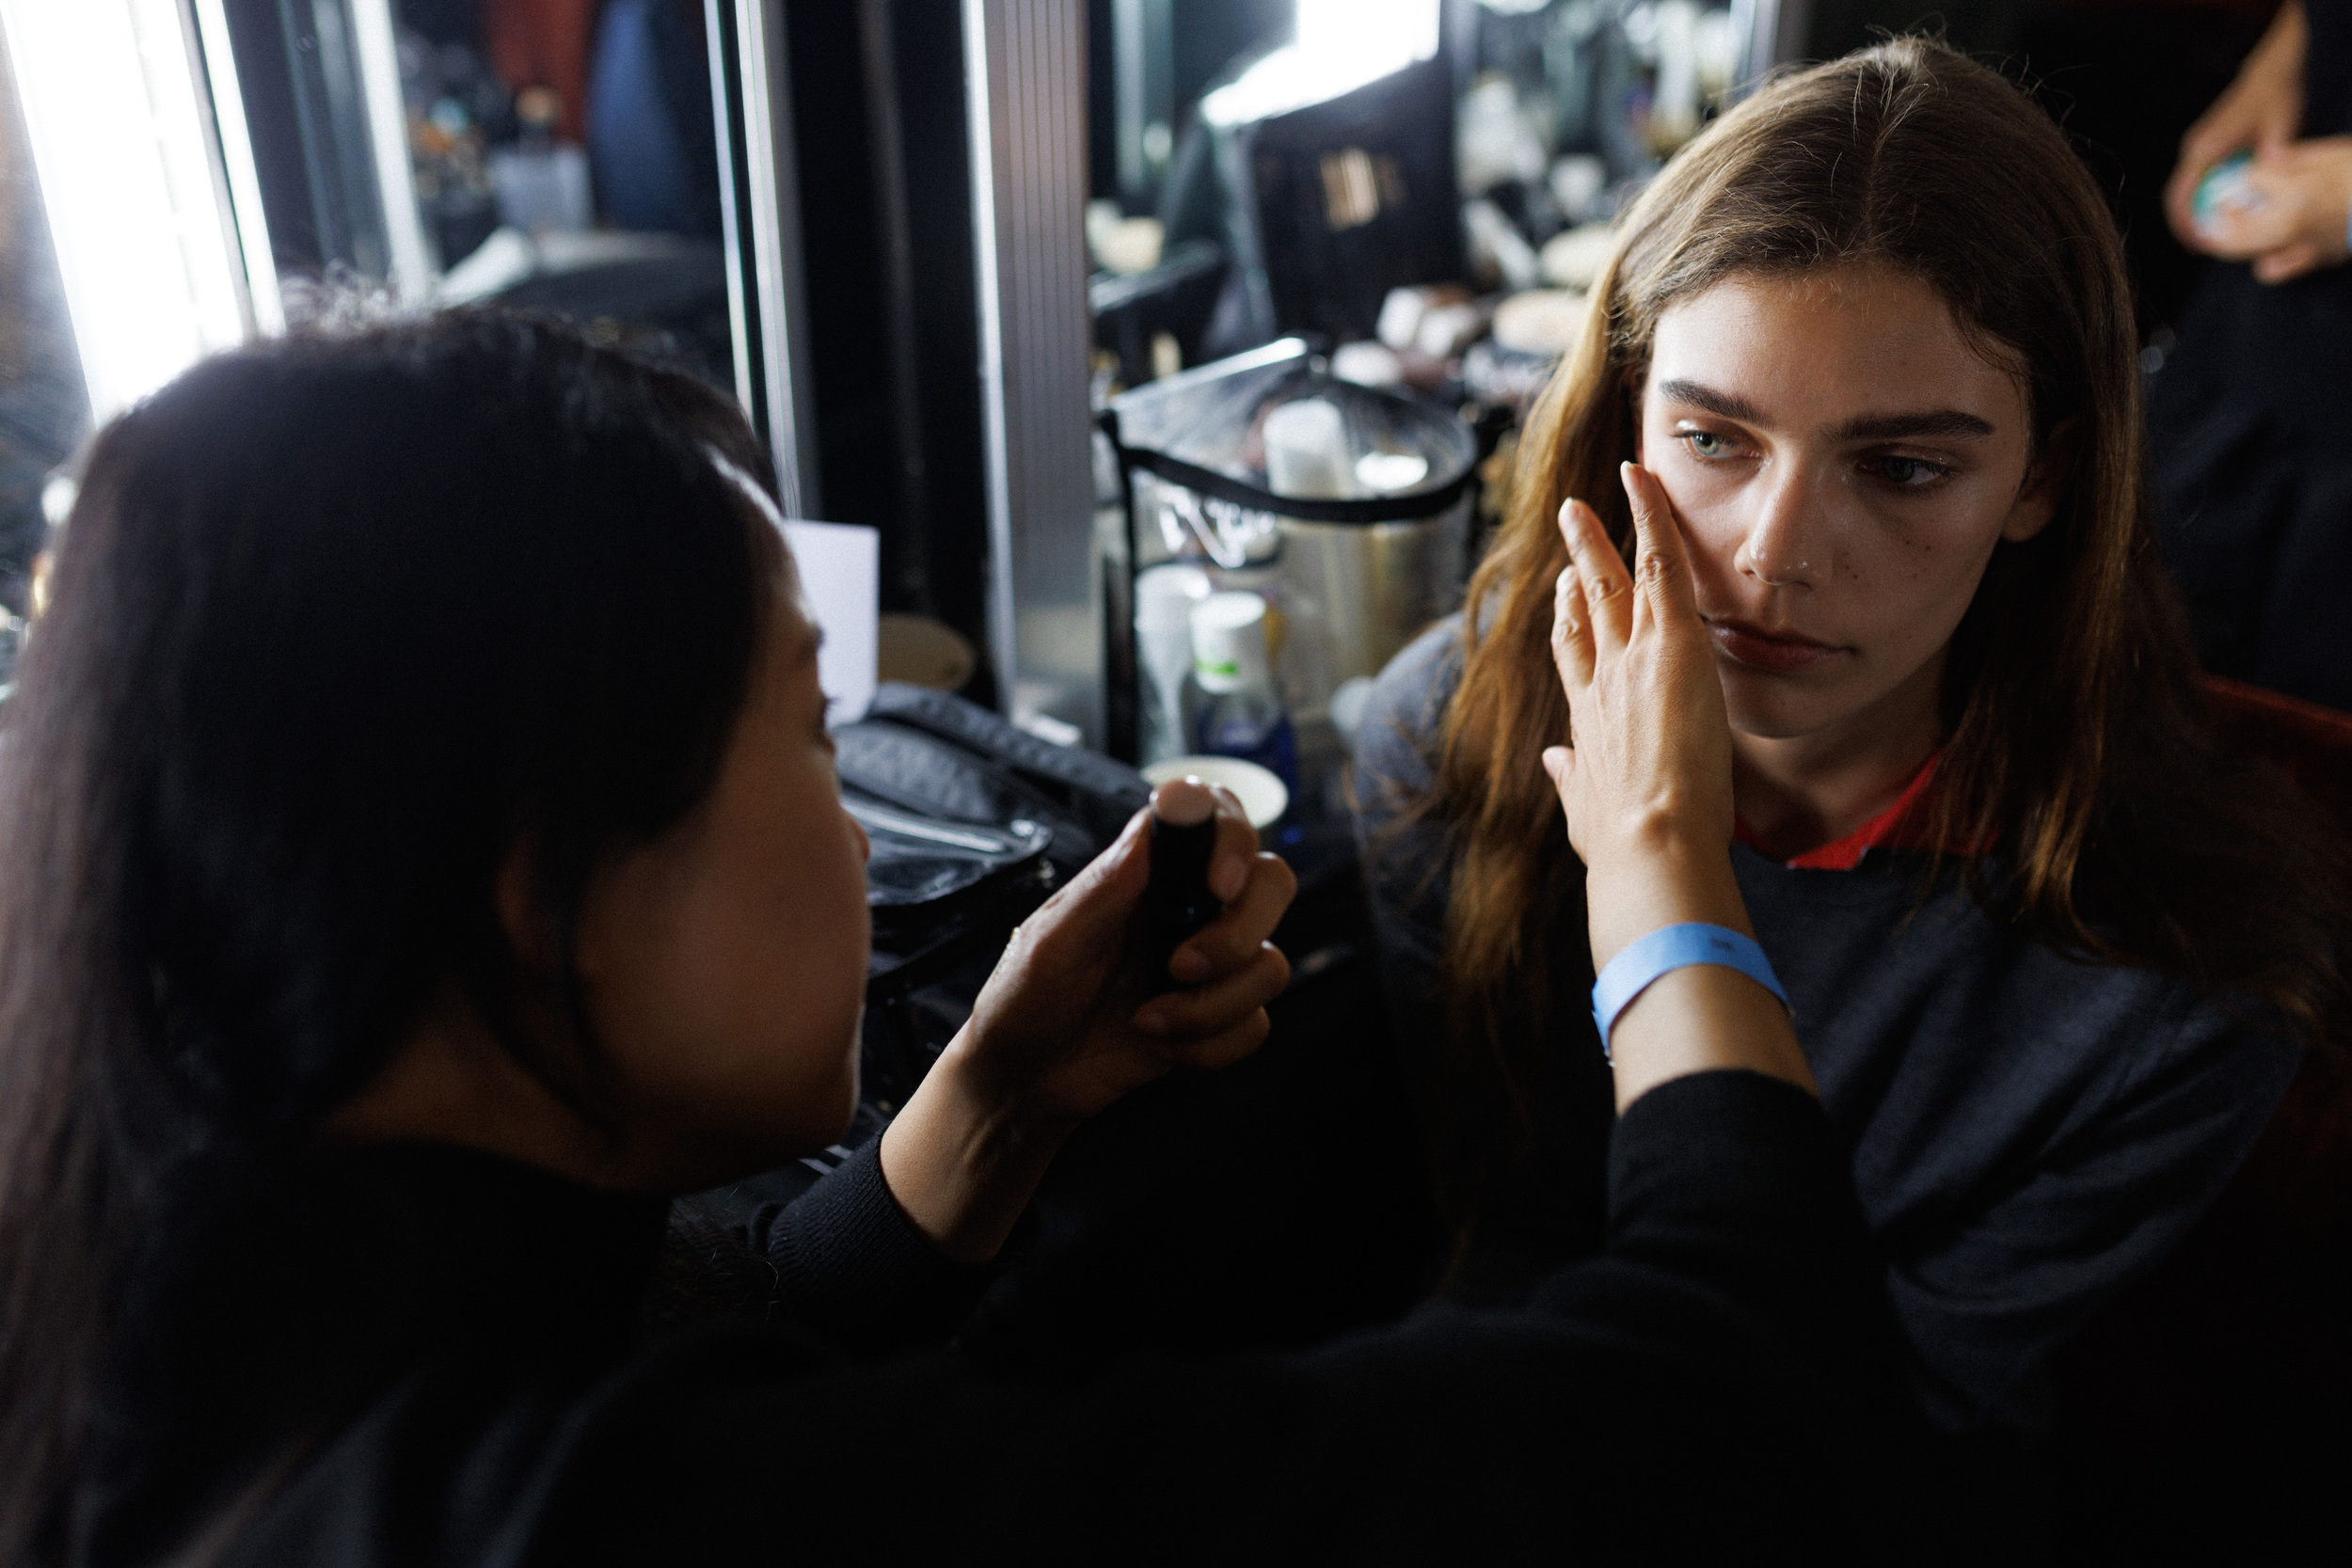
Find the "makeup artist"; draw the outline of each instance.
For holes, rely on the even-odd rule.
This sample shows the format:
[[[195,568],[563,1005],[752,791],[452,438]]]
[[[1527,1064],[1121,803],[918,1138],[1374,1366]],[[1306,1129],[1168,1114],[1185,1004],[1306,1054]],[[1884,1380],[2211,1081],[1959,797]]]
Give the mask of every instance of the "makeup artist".
[[[1606,1253],[1557,1274],[1524,1311],[1425,1310],[1385,1331],[1288,1358],[1137,1369],[1089,1389],[991,1385],[939,1351],[1068,1130],[1173,1066],[1217,1067],[1256,1047],[1286,965],[1265,942],[1293,889],[1228,800],[1179,785],[1158,797],[1170,819],[1216,814],[1220,918],[1175,952],[1167,990],[1129,958],[1150,844],[1141,821],[1023,927],[963,1032],[890,1129],[756,1235],[777,1281],[770,1324],[650,1338],[638,1318],[670,1196],[762,1167],[838,1138],[851,1106],[866,935],[860,831],[839,805],[806,622],[748,427],[720,394],[526,320],[462,315],[334,341],[296,339],[209,361],[119,420],[98,438],[0,748],[0,1552],[8,1563],[538,1562],[1334,1557],[1801,1543],[1833,1557],[1868,1532],[1888,1465],[1879,1413],[1888,1343],[1845,1175],[1730,876],[1728,730],[1677,538],[1645,536],[1635,568],[1582,552],[1560,582],[1555,646],[1581,742],[1547,756],[1593,887],[1595,958],[1622,984],[1609,1001],[1618,1105]],[[1695,926],[1724,958],[1643,958],[1645,933]]]

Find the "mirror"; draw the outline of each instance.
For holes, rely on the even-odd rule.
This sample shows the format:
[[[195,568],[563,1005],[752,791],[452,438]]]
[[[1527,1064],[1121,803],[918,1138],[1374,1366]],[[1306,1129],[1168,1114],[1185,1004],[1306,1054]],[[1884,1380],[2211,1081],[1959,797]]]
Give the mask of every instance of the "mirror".
[[[406,304],[501,304],[546,311],[580,322],[592,338],[665,358],[734,391],[738,353],[723,241],[725,196],[714,125],[712,43],[706,0],[241,0],[230,18],[276,263],[288,287],[290,319],[331,309],[351,285],[388,287]],[[375,161],[395,147],[404,164],[378,184]]]
[[[0,692],[9,684],[24,622],[33,608],[35,566],[47,531],[42,495],[88,432],[88,406],[60,275],[4,40],[0,42]]]
[[[1759,6],[1682,0],[1094,0],[1089,109],[1092,173],[1087,228],[1104,388],[1128,386],[1305,331],[1340,345],[1397,336],[1377,329],[1389,292],[1404,286],[1460,286],[1480,296],[1586,286],[1613,216],[1755,70]],[[1431,352],[1391,341],[1406,361],[1386,377],[1435,388],[1467,345],[1433,332]]]
[[[1293,732],[1283,768],[1303,824],[1345,822],[1343,765],[1373,676],[1426,625],[1456,608],[1483,528],[1503,506],[1513,426],[1583,328],[1586,294],[1607,255],[1616,215],[1753,74],[1763,5],[1661,0],[1095,0],[1089,108],[1093,168],[1086,221],[1099,417],[1097,546],[1105,564],[1112,744],[1147,760],[1234,748],[1210,738],[1199,678],[1213,667],[1185,631],[1189,601],[1237,589],[1264,598],[1270,687]],[[1433,434],[1399,436],[1420,416]]]

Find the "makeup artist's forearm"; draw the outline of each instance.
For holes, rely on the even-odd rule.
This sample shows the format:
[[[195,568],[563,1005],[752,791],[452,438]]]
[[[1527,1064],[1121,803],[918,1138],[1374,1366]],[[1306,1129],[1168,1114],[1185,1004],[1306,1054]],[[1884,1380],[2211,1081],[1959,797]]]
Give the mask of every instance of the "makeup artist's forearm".
[[[1818,1095],[1818,1089],[1782,1003],[1748,975],[1718,965],[1691,965],[1662,974],[1620,1014],[1610,1035],[1617,1107],[1621,1113],[1645,1092],[1675,1078],[1701,1071],[1739,1069],[1761,1072]]]
[[[1067,1134],[1067,1130],[1023,1126],[1002,1106],[986,1103],[961,1069],[963,1039],[958,1037],[883,1133],[881,1154],[883,1176],[893,1196],[919,1230],[947,1256],[964,1263],[993,1259],[1003,1247]]]

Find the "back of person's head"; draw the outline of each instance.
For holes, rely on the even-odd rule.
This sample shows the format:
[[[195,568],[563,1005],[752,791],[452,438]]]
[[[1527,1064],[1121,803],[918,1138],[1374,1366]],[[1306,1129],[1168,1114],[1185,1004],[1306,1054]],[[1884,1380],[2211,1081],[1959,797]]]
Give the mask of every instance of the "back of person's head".
[[[532,869],[532,909],[562,988],[581,894],[601,857],[658,834],[705,795],[726,746],[784,563],[780,543],[712,456],[756,475],[765,463],[732,403],[697,382],[593,347],[567,330],[501,315],[457,315],[342,340],[296,340],[209,361],[125,415],[98,436],[59,547],[52,604],[31,641],[0,739],[0,1560],[26,1560],[74,1470],[79,1431],[140,1211],[179,1160],[225,1150],[261,1161],[297,1148],[386,1062],[426,1007],[455,994],[550,1091],[577,1104],[591,1064],[516,1025],[527,980],[493,900],[500,867],[520,846]]]
[[[2332,938],[2315,924],[2248,941],[2265,881],[2296,890],[2266,910],[2338,902],[2292,854],[2283,804],[2265,784],[2225,787],[2202,723],[2195,659],[2152,540],[2133,310],[2118,232],[2100,188],[2048,115],[2001,75],[1939,44],[1907,37],[1777,79],[1726,114],[1676,157],[1628,214],[1578,347],[1564,362],[1525,426],[1510,515],[1472,582],[1470,646],[1459,693],[1448,712],[1434,807],[1454,820],[1462,854],[1453,884],[1447,955],[1460,1030],[1482,1053],[1544,1008],[1549,923],[1580,907],[1577,874],[1538,752],[1567,731],[1567,713],[1548,650],[1554,579],[1567,559],[1553,519],[1566,497],[1591,503],[1620,540],[1631,535],[1616,465],[1636,456],[1638,408],[1660,317],[1725,279],[1879,267],[1928,284],[1976,353],[2020,386],[2037,454],[2058,450],[2065,475],[2049,525],[2027,540],[2000,542],[1950,645],[1943,693],[1945,739],[1930,800],[1940,843],[1997,847],[1998,897],[2048,944],[2239,986],[2282,1006],[2310,1031],[2340,988]],[[2172,824],[2201,821],[2206,846],[2167,845]]]

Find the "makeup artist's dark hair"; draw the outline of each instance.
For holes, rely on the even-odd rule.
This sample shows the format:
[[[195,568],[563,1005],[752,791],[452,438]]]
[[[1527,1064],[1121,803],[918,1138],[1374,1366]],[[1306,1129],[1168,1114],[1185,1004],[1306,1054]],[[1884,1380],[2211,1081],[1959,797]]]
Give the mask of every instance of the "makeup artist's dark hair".
[[[540,1082],[594,1116],[596,1060],[569,959],[572,929],[591,871],[612,849],[654,837],[707,794],[742,702],[784,556],[774,532],[711,461],[714,451],[767,483],[765,461],[734,404],[699,382],[594,347],[566,329],[503,314],[460,314],[337,340],[290,341],[206,362],[116,421],[97,438],[57,557],[52,607],[34,633],[0,731],[0,1562],[54,1556],[141,1212],[179,1164],[198,1154],[264,1160],[295,1148],[388,1061],[425,1008],[454,986]],[[532,868],[534,915],[552,962],[519,958],[494,905],[493,884],[518,847]]]

